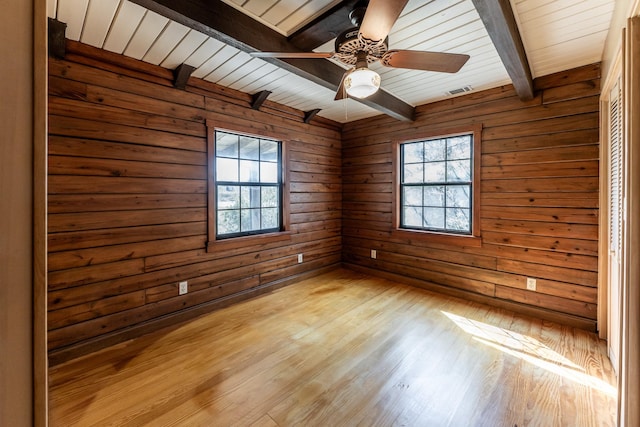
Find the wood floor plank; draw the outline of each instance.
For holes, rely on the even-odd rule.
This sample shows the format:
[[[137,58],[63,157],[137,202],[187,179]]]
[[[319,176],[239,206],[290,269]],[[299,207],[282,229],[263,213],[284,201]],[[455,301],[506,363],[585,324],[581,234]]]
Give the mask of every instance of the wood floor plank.
[[[595,334],[449,297],[343,269],[276,290],[269,294],[228,307],[201,317],[50,368],[50,425],[57,426],[114,425],[123,426],[338,426],[526,426],[615,426],[616,401],[615,380],[605,347]]]

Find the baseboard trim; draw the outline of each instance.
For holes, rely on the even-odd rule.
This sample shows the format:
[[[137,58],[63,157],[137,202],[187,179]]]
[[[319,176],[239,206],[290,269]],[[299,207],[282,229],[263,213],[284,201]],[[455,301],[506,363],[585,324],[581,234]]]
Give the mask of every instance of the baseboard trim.
[[[342,262],[343,267],[357,272],[391,280],[408,285],[474,302],[480,303],[514,312],[521,315],[551,321],[557,323],[574,327],[592,332],[596,332],[596,320],[594,320],[541,308],[529,306],[524,304],[479,294],[426,281],[355,264]]]
[[[271,282],[208,302],[204,303],[170,314],[88,340],[50,351],[48,356],[50,368],[68,361],[152,332],[162,329],[175,326],[211,312],[244,301],[251,299],[289,285],[336,269],[340,267],[339,263],[305,272]]]

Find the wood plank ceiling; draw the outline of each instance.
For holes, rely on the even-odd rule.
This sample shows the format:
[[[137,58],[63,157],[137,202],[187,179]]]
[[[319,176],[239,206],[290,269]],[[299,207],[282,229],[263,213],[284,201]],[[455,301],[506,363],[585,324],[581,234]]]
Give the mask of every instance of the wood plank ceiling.
[[[380,114],[380,110],[350,99],[334,102],[334,91],[326,86],[310,81],[272,63],[253,57],[240,49],[127,0],[48,0],[48,15],[67,24],[67,38],[172,69],[184,63],[195,68],[193,76],[252,94],[265,90],[272,92],[268,99],[305,111],[320,109],[318,115],[340,122],[347,122]],[[387,68],[376,63],[370,66],[380,74],[383,88],[390,95],[412,106],[416,106],[454,96],[449,92],[477,91],[511,83],[510,78],[472,0],[410,0],[392,29],[389,38],[391,48],[423,50],[468,54],[472,57],[458,73],[451,74]],[[532,76],[536,77],[600,61],[614,6],[616,0],[510,0],[527,55]],[[341,2],[337,0],[223,0],[227,4],[286,38]],[[333,40],[314,49],[318,51],[333,51]]]

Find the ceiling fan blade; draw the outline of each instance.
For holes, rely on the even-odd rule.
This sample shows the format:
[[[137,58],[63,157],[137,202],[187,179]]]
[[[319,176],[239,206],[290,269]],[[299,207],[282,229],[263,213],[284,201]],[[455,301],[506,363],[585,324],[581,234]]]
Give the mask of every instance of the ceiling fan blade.
[[[324,58],[330,58],[335,54],[332,52],[252,52],[250,56],[261,58],[273,57],[276,58],[299,58],[303,59]]]
[[[346,71],[343,75],[339,86],[335,96],[334,100],[341,100],[347,97],[346,91],[344,87],[344,84],[346,77],[354,71],[354,68],[351,69]]]
[[[402,50],[388,50],[380,60],[380,63],[389,67],[441,72],[454,73],[458,72],[461,68],[468,60],[471,56],[464,54],[458,54],[422,51]]]
[[[377,42],[385,40],[394,24],[408,1],[409,0],[370,0],[359,32],[362,38],[372,42]]]

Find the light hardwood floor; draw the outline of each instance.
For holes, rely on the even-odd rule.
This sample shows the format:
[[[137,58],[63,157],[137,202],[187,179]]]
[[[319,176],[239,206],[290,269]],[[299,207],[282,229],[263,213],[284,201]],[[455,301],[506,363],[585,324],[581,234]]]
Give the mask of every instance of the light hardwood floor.
[[[186,323],[50,368],[50,425],[55,426],[151,425],[156,426],[492,426],[615,426],[616,389],[614,376],[602,342],[594,334],[452,298],[345,270],[339,270],[283,288],[269,294],[220,310]]]

